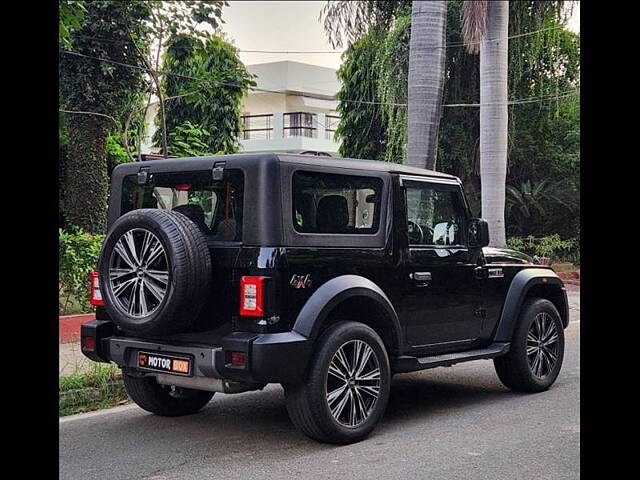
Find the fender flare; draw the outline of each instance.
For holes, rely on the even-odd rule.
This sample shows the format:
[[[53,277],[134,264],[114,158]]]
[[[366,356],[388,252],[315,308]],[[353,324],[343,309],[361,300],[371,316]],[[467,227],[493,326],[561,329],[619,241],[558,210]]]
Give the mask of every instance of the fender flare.
[[[568,303],[565,286],[563,282],[553,270],[540,268],[530,268],[522,270],[516,274],[512,280],[506,296],[497,328],[494,342],[510,342],[518,320],[521,307],[528,292],[534,285],[549,285],[561,291],[564,304],[564,312],[559,308],[564,327],[568,326]]]
[[[356,275],[341,275],[326,282],[315,291],[307,301],[296,318],[293,328],[295,332],[308,338],[312,341],[316,338],[324,321],[335,306],[347,299],[355,297],[366,297],[374,300],[383,308],[392,323],[397,343],[396,347],[399,352],[404,344],[403,332],[396,312],[390,300],[380,287],[370,280],[364,277]]]

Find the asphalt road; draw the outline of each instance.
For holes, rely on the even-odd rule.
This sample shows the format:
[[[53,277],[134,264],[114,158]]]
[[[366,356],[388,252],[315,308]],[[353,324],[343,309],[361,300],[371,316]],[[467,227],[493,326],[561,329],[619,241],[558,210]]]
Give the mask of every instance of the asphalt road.
[[[196,415],[179,418],[162,418],[147,413],[135,406],[127,406],[95,413],[63,418],[60,422],[60,479],[196,479],[215,478],[253,480],[296,478],[385,479],[571,479],[580,478],[580,418],[579,297],[572,297],[571,323],[568,329],[564,364],[558,380],[549,391],[537,394],[518,394],[508,391],[498,380],[491,361],[478,361],[394,377],[390,402],[383,420],[368,439],[350,446],[332,446],[311,441],[298,432],[287,419],[282,388],[274,384],[262,391],[233,395],[217,394],[204,410]]]

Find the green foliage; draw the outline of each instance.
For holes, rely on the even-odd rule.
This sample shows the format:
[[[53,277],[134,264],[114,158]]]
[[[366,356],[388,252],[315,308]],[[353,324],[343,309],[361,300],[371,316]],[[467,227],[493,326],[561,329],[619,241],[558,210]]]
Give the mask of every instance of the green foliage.
[[[96,268],[96,264],[104,236],[90,234],[76,227],[71,227],[67,230],[59,229],[59,271],[60,305],[61,314],[65,314],[70,302],[74,299],[83,311],[88,312],[92,310],[89,302],[90,293],[88,272]]]
[[[324,20],[324,29],[333,47],[341,47],[345,38],[350,45],[362,38],[370,29],[379,29],[386,30],[392,25],[396,18],[411,14],[412,0],[400,0],[396,1],[380,0],[359,1],[345,0],[328,0],[320,13]]]
[[[578,193],[576,188],[566,188],[566,180],[552,182],[548,180],[534,181],[526,180],[516,186],[512,185],[506,185],[506,219],[510,221],[514,231],[517,231],[519,235],[526,235],[540,230],[542,221],[547,213],[547,206],[556,206],[562,208],[569,213],[575,213],[579,207]]]
[[[342,140],[340,148],[340,155],[345,157],[381,160],[384,158],[385,142],[385,136],[381,110],[380,106],[374,103],[361,103],[340,101],[337,108],[341,118],[335,134],[336,138]],[[341,81],[341,88],[337,95],[337,99],[360,99],[375,102],[377,98],[378,73],[373,67],[379,45],[383,37],[378,31],[372,31],[354,44],[343,54],[343,62],[336,74]]]
[[[208,152],[235,153],[239,148],[238,138],[241,130],[241,99],[250,86],[256,86],[251,75],[239,59],[237,49],[229,43],[216,36],[210,36],[204,39],[182,35],[174,35],[169,41],[164,62],[165,68],[168,73],[196,78],[192,79],[168,74],[163,80],[163,87],[168,100],[165,105],[169,148],[174,151],[173,142],[178,138],[176,129],[188,122],[207,133],[200,137]],[[159,144],[161,132],[157,132],[155,139]]]
[[[84,0],[59,0],[59,43],[63,48],[71,48],[71,33],[81,27],[84,17],[86,9],[84,4]]]
[[[144,74],[139,70],[93,59],[63,54],[60,58],[60,79],[63,105],[71,110],[80,110],[104,114],[122,120],[130,111],[130,107],[145,87]],[[144,34],[148,31],[142,22],[151,14],[147,2],[105,2],[99,1],[86,1],[86,10],[85,21],[81,29],[74,32],[71,38],[71,50],[79,53],[132,65],[141,65],[136,51],[129,44],[131,39],[130,32],[139,49],[145,50]],[[114,124],[106,119],[100,120],[111,128]]]
[[[61,105],[66,110],[89,112],[94,114],[67,114],[66,121],[68,132],[68,146],[63,198],[64,214],[68,222],[92,233],[104,233],[106,220],[108,181],[106,151],[107,136],[116,128],[120,129],[126,122],[134,105],[138,104],[146,84],[142,71],[91,58],[62,54],[59,62]],[[82,54],[127,64],[140,65],[140,57],[131,44],[132,39],[141,51],[146,50],[144,21],[150,14],[148,2],[118,2],[86,1],[85,20],[81,28],[73,32],[71,39],[71,50]]]
[[[398,106],[390,104],[406,104],[408,100],[408,67],[409,51],[411,28],[411,16],[407,15],[397,19],[393,28],[386,35],[379,49],[373,68],[379,73],[377,91],[379,101],[385,103],[380,108],[385,128],[386,144],[384,160],[388,162],[401,163],[406,163],[407,148],[408,115],[406,106]]]
[[[204,129],[197,126],[186,120],[182,125],[177,125],[174,130],[170,135],[170,145],[169,154],[179,157],[189,157],[213,155],[208,146],[204,141],[210,134]]]
[[[552,263],[561,260],[568,260],[575,264],[579,265],[579,241],[575,238],[561,239],[559,234],[553,234],[548,236],[537,238],[532,236],[524,237],[507,237],[506,247],[532,256],[545,257],[550,259]],[[576,259],[576,251],[577,253],[577,262]]]
[[[330,12],[333,16],[327,34],[335,36],[340,28],[352,31],[341,33],[354,42],[343,54],[343,64],[338,73],[342,86],[337,98],[353,100],[338,103],[341,120],[336,133],[342,140],[340,155],[405,163],[407,121],[406,108],[387,105],[373,105],[365,102],[407,103],[408,41],[410,33],[410,3],[396,1],[379,18],[372,13],[379,7],[378,2],[369,1],[356,8],[336,2],[332,10],[325,9],[325,24]],[[540,209],[530,225],[520,214],[520,209],[513,206],[507,226],[508,235],[559,233],[563,237],[573,236],[579,227],[580,123],[579,94],[556,100],[509,106],[509,166],[507,182],[518,189],[524,183],[553,185],[553,189],[538,199]],[[528,1],[510,2],[509,35],[543,30],[535,34],[512,39],[509,43],[509,98],[516,99],[553,96],[579,87],[580,61],[579,36],[563,28],[568,13],[567,2]],[[444,107],[440,127],[437,169],[461,177],[473,214],[480,216],[479,108]],[[446,60],[444,104],[465,104],[479,102],[479,55],[470,55],[463,47],[448,47]],[[462,43],[462,0],[448,1],[446,34],[448,44]],[[354,18],[359,18],[365,22],[354,26]]]
[[[111,172],[117,165],[130,162],[131,160],[121,142],[119,134],[115,133],[108,136],[106,140],[106,153],[108,172],[110,176]]]

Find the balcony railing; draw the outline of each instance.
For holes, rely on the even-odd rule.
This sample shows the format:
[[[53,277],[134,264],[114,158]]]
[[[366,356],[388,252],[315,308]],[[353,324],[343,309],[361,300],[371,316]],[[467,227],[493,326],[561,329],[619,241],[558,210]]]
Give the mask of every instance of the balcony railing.
[[[248,115],[242,116],[243,128],[243,140],[258,139],[271,139],[273,130],[273,114],[265,114],[261,115]]]
[[[335,133],[341,117],[334,115],[326,115],[308,112],[291,112],[271,114],[242,115],[242,140],[274,140],[284,138],[302,137],[320,139],[335,142]]]
[[[334,140],[334,135],[340,120],[340,116],[326,115],[325,118],[325,139]]]
[[[285,138],[292,137],[300,137],[317,138],[317,122],[316,113],[298,112],[283,113],[283,132]]]

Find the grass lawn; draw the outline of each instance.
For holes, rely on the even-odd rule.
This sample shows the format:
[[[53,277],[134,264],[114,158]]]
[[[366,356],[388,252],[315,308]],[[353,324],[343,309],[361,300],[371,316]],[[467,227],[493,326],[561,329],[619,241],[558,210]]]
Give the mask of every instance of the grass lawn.
[[[94,363],[89,371],[82,371],[78,369],[69,375],[61,376],[59,380],[59,416],[63,416],[86,412],[111,407],[130,402],[122,383],[121,370],[114,364]]]

